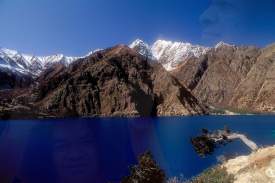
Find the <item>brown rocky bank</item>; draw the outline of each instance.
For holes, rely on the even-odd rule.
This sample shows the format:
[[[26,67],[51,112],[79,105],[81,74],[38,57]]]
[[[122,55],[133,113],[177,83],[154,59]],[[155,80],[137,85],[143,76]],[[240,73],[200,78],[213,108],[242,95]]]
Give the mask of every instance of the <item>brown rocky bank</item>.
[[[59,117],[76,116],[81,116],[85,117],[94,116],[162,116],[187,115],[206,114],[207,112],[204,106],[184,87],[159,64],[149,64],[145,58],[126,46],[122,45],[97,52],[87,57],[74,62],[68,67],[61,65],[56,65],[44,71],[37,79],[29,91],[14,98],[12,103],[23,103],[31,106],[30,108],[38,110],[41,113]]]

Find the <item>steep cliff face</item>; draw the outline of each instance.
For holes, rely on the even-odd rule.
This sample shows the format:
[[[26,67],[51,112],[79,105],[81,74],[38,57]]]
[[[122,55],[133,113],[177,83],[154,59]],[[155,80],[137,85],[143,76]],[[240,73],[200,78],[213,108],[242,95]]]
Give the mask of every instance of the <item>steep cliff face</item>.
[[[202,57],[198,59],[194,58],[189,60],[184,64],[175,70],[171,72],[173,75],[181,81],[183,85],[187,86],[198,99],[205,103],[219,107],[228,107],[231,105],[230,101],[235,94],[235,90],[239,85],[246,77],[249,72],[256,62],[258,57],[260,53],[260,50],[254,47],[238,47],[230,45],[220,45],[210,50],[207,54]]]
[[[275,45],[271,45],[266,48],[262,50],[260,56],[258,57],[256,62],[251,69],[244,80],[241,81],[236,90],[230,103],[230,105],[235,106],[239,108],[244,108],[250,110],[266,112],[275,112],[275,74],[274,76],[275,70]]]
[[[156,101],[157,107],[156,105],[157,114],[162,116],[179,115],[202,114],[206,112],[204,106],[192,95],[190,91],[185,88],[178,80],[174,78],[167,72],[165,70],[161,65],[155,64],[153,67],[154,72],[153,73],[153,90],[157,97]]]
[[[189,89],[192,90],[194,90],[196,86],[197,86],[203,75],[208,68],[208,58],[207,56],[203,56],[199,58],[192,57],[186,60],[184,64],[179,65],[176,69],[171,71],[170,73],[174,76],[185,86]]]
[[[196,96],[201,100],[210,104],[214,104],[217,106],[228,106],[229,103],[234,94],[235,89],[238,85],[246,76],[255,62],[259,53],[257,49],[252,47],[238,47],[225,46],[216,49],[209,53],[207,58],[208,62],[208,67],[198,84],[193,91],[195,96]]]
[[[95,116],[131,116],[170,115],[181,115],[200,114],[205,113],[204,107],[183,86],[158,64],[151,66],[144,57],[126,46],[120,45],[112,48],[97,52],[90,56],[79,60],[71,64],[68,68],[61,67],[54,67],[45,71],[39,78],[39,84],[34,91],[37,97],[36,102],[36,106],[40,107],[43,111],[49,111],[64,116],[68,115]]]

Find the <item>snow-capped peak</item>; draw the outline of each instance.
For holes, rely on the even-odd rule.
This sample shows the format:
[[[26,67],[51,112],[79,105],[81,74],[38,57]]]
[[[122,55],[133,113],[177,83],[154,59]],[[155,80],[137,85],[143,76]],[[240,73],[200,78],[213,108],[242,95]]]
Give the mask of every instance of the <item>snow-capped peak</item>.
[[[149,48],[149,45],[142,40],[140,39],[136,39],[135,41],[131,43],[129,47],[132,48],[136,47],[137,46],[143,46]]]
[[[229,44],[222,41],[220,41],[220,42],[216,44],[215,49],[217,49],[221,47],[233,47],[236,45]]]
[[[197,58],[206,53],[210,48],[198,45],[192,45],[191,43],[185,42],[175,42],[162,40],[158,40],[153,44],[152,49],[153,56],[158,59],[159,62],[169,71],[174,69],[180,64],[184,63],[188,58],[195,57]]]
[[[154,58],[152,54],[150,46],[146,43],[140,39],[138,39],[136,40],[128,46],[138,52],[140,54],[150,59],[150,60],[154,60]]]
[[[5,48],[0,48],[0,69],[2,68],[26,74],[38,75],[41,72],[46,68],[50,66],[55,63],[59,63],[63,64],[67,66],[74,61],[78,59],[84,57],[74,57],[66,56],[62,54],[58,54],[49,56],[36,56],[28,54],[23,54],[15,50],[13,50]]]
[[[19,53],[15,50],[13,50],[5,48],[1,48],[1,51],[0,52],[6,54],[6,56],[11,57],[13,57],[17,55]]]
[[[139,39],[138,39],[132,43],[129,47],[134,49],[139,53],[143,55],[148,56],[149,55],[152,60],[156,60],[164,66],[168,71],[175,69],[179,64],[184,62],[187,58],[194,57],[199,57],[207,52],[210,48],[205,47],[197,45],[193,45],[190,43],[179,42],[175,42],[163,40],[158,40],[151,46],[150,46],[143,41]]]

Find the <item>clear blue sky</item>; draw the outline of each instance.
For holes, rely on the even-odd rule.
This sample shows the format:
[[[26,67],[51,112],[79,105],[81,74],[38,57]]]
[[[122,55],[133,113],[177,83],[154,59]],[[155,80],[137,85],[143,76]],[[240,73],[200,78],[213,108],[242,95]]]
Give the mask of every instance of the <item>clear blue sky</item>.
[[[18,50],[22,52],[31,53],[38,55],[45,55],[59,53],[63,53],[67,55],[82,55],[96,48],[105,48],[120,43],[127,44],[137,38],[140,38],[150,43],[158,39],[165,39],[181,41],[187,41],[195,44],[199,44],[211,46],[220,40],[236,44],[252,44],[260,46],[275,42],[275,0],[0,0],[0,46]]]

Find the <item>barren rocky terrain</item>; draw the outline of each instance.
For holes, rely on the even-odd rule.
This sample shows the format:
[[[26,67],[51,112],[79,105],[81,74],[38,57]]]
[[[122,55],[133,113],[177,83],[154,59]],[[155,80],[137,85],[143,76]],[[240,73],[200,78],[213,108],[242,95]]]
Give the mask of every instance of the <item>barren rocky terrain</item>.
[[[240,156],[233,159],[229,160],[222,165],[226,170],[227,172],[235,177],[235,179],[234,183],[274,183],[275,181],[275,146],[270,147],[262,148],[246,156]]]
[[[274,66],[275,56],[274,58],[275,48],[273,44],[263,49],[252,47],[241,47],[229,45],[224,45],[220,47],[211,49],[207,54],[199,58],[190,58],[176,69],[171,72],[182,84],[191,90],[195,97],[196,97],[202,102],[206,104],[220,108],[229,109],[233,109],[237,111],[248,112],[274,112],[275,101],[274,98]]]
[[[215,110],[232,111],[236,114],[245,113],[275,113],[275,84],[274,80],[275,66],[275,45],[270,45],[263,49],[251,46],[238,46],[221,43],[215,47],[206,49],[199,55],[189,54],[180,60],[177,53],[177,66],[168,71],[153,55],[148,56],[151,47],[140,41],[131,48],[124,45],[120,45],[96,52],[88,56],[80,58],[68,65],[58,62],[52,64],[44,70],[37,76],[22,74],[3,69],[0,72],[0,92],[1,116],[20,116],[19,114],[24,113],[36,116],[57,116],[61,117],[68,116],[158,116],[193,115],[211,113],[216,114]],[[175,43],[174,45],[170,49],[176,49]]]
[[[20,105],[22,113],[26,113],[26,110],[33,111],[35,110],[38,115],[45,114],[49,116],[65,117],[70,116],[161,116],[184,115],[194,115],[207,113],[205,106],[200,103],[179,81],[172,76],[159,64],[150,64],[145,58],[126,46],[119,45],[112,48],[97,52],[88,57],[76,61],[67,67],[61,64],[57,64],[41,73],[40,75],[25,92],[16,93],[11,99],[2,111],[11,111]]]

